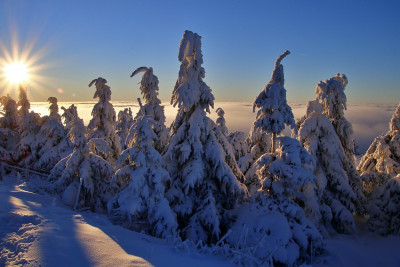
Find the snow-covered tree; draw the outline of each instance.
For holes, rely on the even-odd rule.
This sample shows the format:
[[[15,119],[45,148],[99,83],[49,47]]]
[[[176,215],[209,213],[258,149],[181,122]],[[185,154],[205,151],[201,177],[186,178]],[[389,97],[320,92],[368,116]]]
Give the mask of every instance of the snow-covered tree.
[[[172,183],[167,194],[171,206],[178,216],[178,222],[182,237],[195,243],[200,240],[205,243],[214,243],[227,232],[232,222],[229,211],[235,208],[238,198],[247,192],[243,183],[244,178],[237,165],[230,144],[214,122],[206,116],[205,110],[209,112],[209,107],[214,105],[214,97],[210,89],[203,80],[206,72],[202,66],[201,37],[197,34],[190,31],[185,31],[180,43],[178,58],[181,63],[179,74],[170,103],[179,108],[177,116],[171,127],[172,134],[170,144],[166,147],[164,158],[172,179]]]
[[[345,88],[348,83],[347,77],[343,74],[338,74],[333,77],[323,82],[321,80],[317,85],[315,91],[316,95],[316,99],[321,101],[323,108],[323,114],[327,116],[330,120],[334,127],[336,132],[349,159],[355,165],[355,148],[354,144],[353,131],[351,123],[344,117],[344,112],[347,108],[347,100],[346,96],[344,92]]]
[[[0,97],[1,110],[0,113],[2,116],[0,119],[0,159],[9,161],[13,161],[12,155],[16,148],[17,144],[19,140],[18,127],[18,119],[19,121],[17,106],[16,102],[9,95]]]
[[[239,165],[240,167],[240,162],[248,153],[248,146],[246,140],[246,136],[244,132],[240,131],[236,131],[231,133],[227,136],[227,138],[233,149],[234,155],[235,153],[235,158]]]
[[[19,87],[19,99],[17,103],[18,108],[19,106],[18,113],[21,117],[22,116],[29,113],[30,105],[30,103],[27,96],[27,87],[22,84],[20,84]]]
[[[115,133],[116,114],[112,104],[110,103],[111,97],[111,91],[110,86],[106,85],[107,81],[103,78],[100,77],[93,80],[89,85],[90,88],[94,83],[96,87],[96,91],[93,98],[99,98],[99,102],[94,105],[92,112],[92,118],[88,126],[89,138],[88,136],[89,147],[91,151],[113,164],[117,159],[121,151],[120,140],[119,136]]]
[[[62,115],[61,116],[64,120],[65,129],[66,129],[68,133],[74,120],[75,119],[79,118],[77,110],[77,108],[73,103],[71,106],[67,108],[63,107],[60,108],[64,111]]]
[[[395,177],[388,180],[382,185],[376,188],[372,193],[369,203],[368,208],[370,216],[368,223],[369,229],[377,232],[383,235],[400,235],[400,174]]]
[[[344,116],[344,110],[347,108],[346,103],[347,100],[344,91],[348,81],[347,77],[342,74],[337,74],[337,75],[323,82],[320,81],[317,85],[315,90],[316,96],[316,100],[320,100],[323,108],[323,114],[327,116],[331,122],[341,143],[348,160],[345,169],[348,175],[350,184],[357,196],[357,199],[362,202],[365,200],[364,189],[360,176],[356,170],[355,159],[355,150],[352,125]],[[362,212],[362,204],[356,208],[358,212]]]
[[[50,171],[60,160],[68,155],[72,153],[73,146],[67,135],[68,134],[61,122],[61,117],[58,113],[57,99],[54,97],[50,97],[48,101],[50,102],[50,115],[42,117],[39,122],[39,130],[36,136],[34,148],[35,152],[35,160],[33,167],[40,170]]]
[[[132,112],[130,108],[126,108],[123,110],[119,111],[118,116],[118,118],[116,126],[116,132],[120,138],[121,148],[123,150],[127,148],[126,142],[126,138],[128,134],[129,130],[133,123],[133,119]]]
[[[140,89],[142,94],[145,101],[142,111],[146,116],[150,116],[159,126],[155,131],[158,137],[154,147],[160,152],[162,152],[169,140],[169,129],[165,125],[165,121],[164,106],[161,105],[161,102],[158,97],[158,93],[159,89],[158,85],[159,83],[158,78],[153,72],[152,68],[143,67],[139,67],[131,74],[131,78],[132,77],[139,73],[144,72],[143,76],[142,76]],[[141,117],[143,115],[138,113],[137,117]],[[131,142],[127,139],[127,143]]]
[[[362,158],[358,166],[358,169],[364,181],[366,188],[370,191],[375,187],[383,184],[390,178],[394,177],[400,173],[400,106],[399,104],[396,110],[392,117],[389,130],[385,135],[377,137],[370,146],[366,153]]]
[[[70,206],[74,206],[78,209],[88,207],[92,210],[98,212],[105,212],[107,203],[113,194],[113,191],[109,184],[109,182],[113,174],[113,169],[111,165],[102,158],[89,151],[87,140],[85,137],[86,130],[82,120],[70,113],[67,117],[71,118],[69,136],[74,145],[74,148],[72,153],[58,162],[52,170],[49,176],[50,183],[49,190],[62,195],[62,199],[65,204]],[[64,112],[70,112],[66,108]]]
[[[257,173],[264,189],[257,193],[250,203],[245,203],[237,212],[238,218],[232,229],[233,234],[228,237],[229,242],[243,253],[239,255],[256,266],[269,264],[273,265],[280,264],[291,266],[297,263],[301,263],[312,256],[319,254],[323,248],[323,239],[315,226],[307,217],[303,210],[311,202],[315,200],[314,196],[304,193],[304,188],[314,184],[316,178],[313,173],[314,167],[314,162],[312,158],[296,139],[288,137],[277,137],[277,145],[276,154],[267,153],[260,157],[256,163],[258,167]]]
[[[286,49],[277,59],[269,82],[260,93],[255,100],[253,104],[253,112],[258,108],[256,119],[253,124],[249,134],[248,140],[250,151],[248,158],[243,160],[240,166],[246,177],[252,183],[257,183],[257,178],[255,172],[255,167],[253,164],[262,154],[271,152],[274,153],[275,149],[275,139],[284,129],[286,124],[287,125],[296,130],[296,126],[292,111],[286,100],[286,90],[284,87],[284,76],[283,67],[281,63],[282,59],[291,53]]]
[[[222,133],[227,136],[228,134],[228,129],[226,125],[226,121],[224,117],[225,112],[224,111],[222,108],[218,108],[216,111],[216,112],[218,116],[217,121],[216,119],[216,124]]]
[[[39,125],[40,115],[33,111],[29,112],[30,107],[30,103],[27,97],[27,89],[24,85],[20,85],[19,90],[19,101],[16,103],[19,108],[18,113],[19,115],[18,130],[20,138],[13,156],[16,162],[27,166],[31,166],[35,160],[35,156],[36,152],[34,149],[35,139],[37,133],[39,129]]]
[[[61,122],[61,117],[59,113],[59,110],[57,102],[58,102],[57,98],[55,97],[50,97],[46,100],[51,104],[49,108],[50,113],[49,116],[54,118],[60,122]]]
[[[306,188],[310,194],[316,193],[318,199],[319,212],[315,209],[305,207],[311,213],[315,223],[319,224],[321,231],[325,233],[333,230],[343,233],[349,233],[355,231],[355,222],[352,213],[356,212],[356,207],[360,205],[356,194],[350,185],[349,176],[347,172],[349,169],[355,171],[350,167],[351,163],[348,160],[340,141],[330,120],[322,113],[323,109],[321,105],[318,101],[309,101],[306,114],[300,126],[298,138],[300,142],[315,160],[316,164],[315,174],[318,179],[315,188]]]
[[[108,203],[108,210],[110,215],[115,220],[121,220],[125,226],[139,231],[143,230],[159,237],[163,237],[174,236],[177,228],[176,215],[171,209],[165,195],[165,186],[171,179],[167,170],[164,169],[162,165],[163,161],[161,156],[154,146],[155,142],[159,138],[155,132],[160,126],[149,116],[142,115],[136,118],[135,122],[130,130],[133,137],[128,145],[128,147],[121,155],[118,162],[129,162],[128,164],[121,167],[116,171],[112,181],[119,186],[120,190]]]

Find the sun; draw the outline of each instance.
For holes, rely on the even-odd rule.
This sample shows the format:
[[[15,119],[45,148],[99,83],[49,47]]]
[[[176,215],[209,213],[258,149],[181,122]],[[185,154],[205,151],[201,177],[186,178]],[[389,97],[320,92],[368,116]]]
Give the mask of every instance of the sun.
[[[9,82],[13,84],[18,84],[23,83],[28,81],[29,77],[29,70],[27,66],[28,65],[23,62],[12,62],[4,67],[4,72],[5,76],[8,81]]]

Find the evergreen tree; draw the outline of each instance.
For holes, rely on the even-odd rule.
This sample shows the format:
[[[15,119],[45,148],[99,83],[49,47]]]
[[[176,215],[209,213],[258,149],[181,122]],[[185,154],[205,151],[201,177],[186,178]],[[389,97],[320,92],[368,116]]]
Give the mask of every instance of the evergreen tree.
[[[64,119],[64,123],[66,131],[69,132],[74,121],[74,119],[75,119],[79,118],[77,110],[77,108],[73,103],[69,108],[61,107],[61,109],[65,112],[60,116]]]
[[[51,97],[47,100],[50,102],[50,115],[42,117],[39,122],[39,129],[35,139],[34,152],[35,150],[35,160],[33,167],[40,170],[49,171],[63,158],[72,153],[73,146],[67,135],[68,134],[61,122],[61,117],[58,113],[57,99],[55,97]]]
[[[0,119],[0,160],[13,161],[12,155],[16,148],[17,144],[19,140],[18,127],[18,120],[19,122],[18,114],[17,105],[15,101],[9,95],[0,97],[1,110],[0,113],[2,116]]]
[[[110,87],[106,85],[107,81],[100,77],[92,81],[89,85],[90,88],[94,83],[96,87],[96,91],[93,98],[99,98],[99,102],[94,105],[92,112],[92,118],[88,126],[89,138],[88,136],[89,147],[92,152],[100,156],[104,159],[114,164],[118,157],[121,151],[120,140],[119,136],[115,133],[116,115],[113,106],[109,101],[111,100],[111,92]]]
[[[123,110],[119,111],[118,116],[118,118],[116,126],[116,132],[117,134],[120,138],[121,149],[123,150],[127,148],[126,142],[126,138],[128,134],[129,130],[133,123],[133,118],[131,108],[126,108]]]
[[[344,167],[349,179],[349,182],[352,188],[361,204],[362,205],[357,206],[357,211],[362,214],[363,210],[363,204],[365,200],[364,189],[361,179],[356,169],[355,160],[355,150],[352,125],[344,116],[344,110],[347,108],[346,103],[346,96],[344,91],[348,81],[346,76],[342,74],[337,74],[337,75],[323,82],[319,82],[316,87],[316,100],[320,100],[323,108],[323,114],[327,116],[331,122],[341,143],[347,158],[347,162]]]
[[[139,67],[132,73],[131,77],[132,77],[141,72],[144,72],[143,76],[142,76],[140,89],[144,99],[145,100],[143,108],[143,111],[146,116],[150,116],[160,126],[155,129],[158,138],[155,144],[155,148],[160,152],[162,152],[169,140],[169,129],[165,125],[165,119],[164,108],[161,104],[161,102],[158,97],[158,93],[159,89],[158,85],[159,83],[158,78],[153,72],[152,68],[143,67]],[[142,115],[138,113],[137,117],[141,117]],[[127,142],[131,142],[128,139]]]
[[[82,120],[70,113],[67,117],[71,118],[69,136],[74,145],[74,148],[72,153],[58,162],[52,170],[49,176],[50,183],[49,190],[62,195],[62,199],[65,204],[71,206],[76,206],[77,209],[88,207],[92,210],[98,212],[104,212],[106,209],[106,205],[113,194],[112,189],[108,183],[113,173],[113,168],[109,163],[100,157],[89,151],[87,140],[85,137],[86,130]],[[64,112],[70,112],[66,108]]]
[[[177,116],[171,127],[172,134],[170,143],[166,148],[164,158],[172,179],[172,183],[167,194],[171,206],[178,216],[178,222],[182,237],[195,243],[201,240],[206,243],[214,243],[227,232],[233,220],[228,212],[235,207],[239,197],[245,193],[244,178],[237,165],[230,145],[226,138],[211,119],[206,116],[205,110],[209,113],[209,107],[214,105],[214,97],[210,89],[203,80],[206,72],[202,66],[201,37],[195,33],[186,30],[180,43],[178,58],[181,63],[179,74],[170,103],[179,108]]]
[[[121,155],[118,162],[130,162],[118,169],[113,177],[113,182],[119,186],[120,190],[108,203],[108,211],[114,220],[121,220],[125,226],[139,231],[143,230],[156,236],[163,237],[174,236],[177,228],[176,215],[171,209],[168,202],[165,197],[165,186],[171,179],[167,170],[164,169],[162,165],[163,161],[161,156],[154,146],[158,138],[155,130],[160,126],[149,116],[143,115],[136,118],[135,122],[130,130],[133,137],[128,145],[128,147]]]
[[[39,129],[39,125],[40,115],[34,112],[33,111],[29,112],[30,107],[30,103],[27,97],[27,89],[24,85],[20,85],[19,90],[19,101],[17,102],[19,118],[18,130],[20,138],[13,156],[15,161],[26,166],[30,166],[34,163],[35,159],[36,152],[34,147],[36,142],[35,138],[37,133]]]
[[[368,207],[369,212],[370,216],[368,223],[369,229],[377,232],[383,235],[400,235],[400,174],[395,177],[389,179],[382,185],[377,187],[372,191],[371,196]]]
[[[49,108],[50,113],[49,116],[54,118],[61,123],[61,117],[59,113],[59,110],[57,102],[58,102],[57,98],[55,97],[50,97],[46,100],[51,104]]]
[[[250,154],[246,163],[245,158],[241,163],[241,168],[244,172],[247,179],[257,186],[256,167],[252,165],[262,154],[271,152],[274,153],[275,149],[275,138],[284,130],[285,124],[289,126],[293,129],[296,129],[296,126],[291,108],[287,103],[286,96],[286,91],[284,87],[284,76],[283,67],[281,63],[282,59],[291,53],[287,50],[277,58],[277,59],[269,82],[255,100],[253,104],[253,112],[258,109],[257,115],[249,134],[248,141],[250,149]],[[271,134],[272,136],[271,142],[269,140]]]
[[[224,117],[225,112],[224,111],[222,108],[218,108],[216,111],[216,112],[218,116],[217,121],[216,119],[216,124],[222,133],[226,136],[229,134],[228,129],[226,125],[226,121]]]
[[[322,252],[323,248],[323,239],[315,226],[307,217],[303,210],[315,199],[312,195],[304,193],[304,189],[313,186],[316,179],[313,173],[315,164],[312,158],[296,139],[288,137],[277,137],[277,146],[276,153],[266,153],[257,160],[257,174],[262,184],[263,190],[256,193],[250,202],[245,203],[237,213],[238,218],[232,229],[233,233],[228,237],[228,241],[242,252],[246,259],[251,259],[253,265],[282,265],[291,266],[304,262],[311,257]]]
[[[318,200],[315,206],[320,208],[306,208],[312,215],[315,223],[319,224],[321,230],[325,233],[332,230],[343,233],[350,233],[355,231],[355,222],[352,214],[356,211],[359,201],[356,194],[353,190],[349,183],[349,177],[347,173],[350,164],[333,126],[328,118],[322,113],[323,109],[321,105],[318,101],[309,101],[307,108],[307,112],[300,126],[298,138],[300,142],[311,155],[314,159],[316,163],[316,168],[315,173],[318,179],[315,188],[306,188],[310,194],[316,193]]]
[[[377,137],[370,146],[366,153],[362,158],[358,166],[358,170],[362,176],[366,187],[369,191],[373,190],[376,186],[379,186],[386,182],[387,180],[400,174],[400,106],[399,104],[396,110],[392,117],[389,130],[385,135]]]

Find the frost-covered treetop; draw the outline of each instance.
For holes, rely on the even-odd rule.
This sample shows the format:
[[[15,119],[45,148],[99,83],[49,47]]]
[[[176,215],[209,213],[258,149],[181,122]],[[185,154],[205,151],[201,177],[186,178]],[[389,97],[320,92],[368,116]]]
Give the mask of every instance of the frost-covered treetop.
[[[179,75],[174,88],[171,100],[171,104],[175,107],[177,104],[179,108],[183,107],[184,111],[189,111],[194,106],[199,105],[209,113],[209,106],[214,107],[214,97],[210,89],[202,79],[205,77],[205,70],[201,65],[203,62],[201,48],[201,36],[190,31],[185,31],[181,40],[178,54],[178,58],[181,63]]]
[[[286,50],[280,55],[279,55],[275,63],[274,70],[273,70],[270,83],[273,82],[279,84],[283,86],[284,84],[284,77],[283,66],[281,63],[281,62],[286,56],[290,54],[290,51]]]
[[[345,88],[348,83],[347,77],[343,74],[337,74],[337,75],[323,82],[321,80],[317,85],[315,91],[316,95],[316,99],[320,99],[324,108],[324,114],[330,118],[339,119],[344,116],[344,110],[347,109],[346,102],[346,96],[344,92]]]
[[[225,112],[224,111],[222,108],[218,108],[216,111],[216,112],[218,116],[216,123],[218,127],[224,135],[228,135],[228,129],[226,125],[226,121],[224,117]]]
[[[307,105],[306,112],[306,116],[309,116],[312,112],[316,112],[317,114],[321,114],[323,113],[323,109],[322,105],[317,101],[319,100],[315,100],[313,101],[309,101]]]
[[[58,102],[57,98],[55,97],[50,97],[46,100],[51,104],[49,108],[50,114],[50,116],[55,117],[58,119],[60,119],[60,115],[58,114],[59,110],[57,102]]]
[[[130,77],[132,77],[141,72],[145,72],[144,73],[142,77],[140,89],[144,99],[145,99],[145,104],[151,103],[154,104],[160,104],[161,102],[158,97],[158,93],[159,89],[158,84],[159,84],[158,77],[153,73],[153,69],[150,67],[151,68],[143,67],[139,67],[132,73]]]
[[[292,129],[296,129],[296,126],[292,111],[286,100],[286,91],[284,87],[284,80],[283,67],[280,62],[286,56],[291,53],[287,50],[277,58],[270,82],[265,87],[255,100],[253,104],[253,113],[257,107],[258,108],[257,117],[253,127],[253,132],[260,128],[267,132],[278,134],[285,129],[285,124],[290,126]]]
[[[107,84],[106,86],[107,80],[101,77],[98,78],[93,80],[89,85],[90,88],[95,83],[96,91],[93,97],[94,98],[95,98],[99,97],[100,101],[110,101],[111,99],[111,91],[109,86]]]
[[[396,110],[391,119],[390,126],[390,131],[395,132],[400,132],[400,104],[399,104]]]

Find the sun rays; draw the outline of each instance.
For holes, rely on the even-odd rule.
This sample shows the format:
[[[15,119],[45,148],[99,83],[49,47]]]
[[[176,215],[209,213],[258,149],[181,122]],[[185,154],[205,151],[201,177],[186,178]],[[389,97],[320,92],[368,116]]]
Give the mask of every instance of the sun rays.
[[[33,39],[22,44],[18,40],[16,30],[11,32],[9,45],[0,40],[0,95],[5,95],[9,94],[15,97],[17,89],[21,84],[28,87],[29,92],[41,95],[46,95],[50,94],[48,87],[49,78],[45,77],[41,74],[41,70],[48,68],[50,64],[42,62],[49,50],[47,47],[37,47],[36,40]]]

